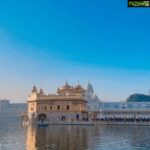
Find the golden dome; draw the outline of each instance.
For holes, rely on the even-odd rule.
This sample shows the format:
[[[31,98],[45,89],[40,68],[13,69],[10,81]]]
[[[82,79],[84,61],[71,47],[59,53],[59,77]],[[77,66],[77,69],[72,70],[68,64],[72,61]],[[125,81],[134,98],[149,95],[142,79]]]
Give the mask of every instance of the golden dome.
[[[72,86],[69,85],[67,79],[65,85],[60,89],[65,90],[72,89]]]
[[[75,87],[75,91],[78,93],[84,93],[85,91],[84,87],[83,89],[82,86],[78,83],[77,87],[76,85]]]
[[[82,88],[80,84],[79,83],[76,87],[75,85],[75,90],[81,90]]]
[[[65,85],[60,88],[58,88],[58,93],[67,91],[71,91],[71,92],[75,89],[73,87],[69,85],[67,81],[66,81]]]
[[[82,87],[79,83],[74,87],[68,84],[67,80],[65,84],[65,85],[60,88],[58,88],[57,93],[59,94],[63,94],[67,93],[72,94],[80,93],[84,93],[87,91],[83,88]]]

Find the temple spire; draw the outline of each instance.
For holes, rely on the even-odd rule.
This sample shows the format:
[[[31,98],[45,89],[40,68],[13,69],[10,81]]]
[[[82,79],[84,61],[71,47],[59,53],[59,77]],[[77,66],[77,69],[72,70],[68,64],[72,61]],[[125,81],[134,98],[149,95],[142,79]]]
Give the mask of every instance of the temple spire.
[[[66,83],[64,84],[69,85],[68,82],[67,78],[66,81]]]
[[[42,95],[44,94],[42,87],[39,92],[41,96]]]
[[[37,87],[36,89],[35,83],[32,89],[32,93],[36,93],[37,91]]]

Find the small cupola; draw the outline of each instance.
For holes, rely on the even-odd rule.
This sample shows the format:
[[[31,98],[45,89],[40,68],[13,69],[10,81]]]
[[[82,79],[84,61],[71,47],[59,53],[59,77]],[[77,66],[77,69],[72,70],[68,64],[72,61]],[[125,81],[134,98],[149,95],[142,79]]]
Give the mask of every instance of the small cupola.
[[[37,89],[35,85],[34,85],[32,89],[32,93],[37,93]]]
[[[39,92],[40,95],[44,95],[43,89],[41,88]]]

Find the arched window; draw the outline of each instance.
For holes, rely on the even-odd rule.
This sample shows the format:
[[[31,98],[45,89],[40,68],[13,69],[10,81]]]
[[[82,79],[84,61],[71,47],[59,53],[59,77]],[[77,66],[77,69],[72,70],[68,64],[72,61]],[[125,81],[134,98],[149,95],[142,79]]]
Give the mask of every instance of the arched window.
[[[58,105],[57,108],[57,110],[60,110],[60,105]]]
[[[76,120],[79,120],[79,114],[76,114]]]
[[[66,108],[66,110],[69,110],[69,105],[67,105]]]
[[[52,110],[52,106],[50,106],[50,110]]]

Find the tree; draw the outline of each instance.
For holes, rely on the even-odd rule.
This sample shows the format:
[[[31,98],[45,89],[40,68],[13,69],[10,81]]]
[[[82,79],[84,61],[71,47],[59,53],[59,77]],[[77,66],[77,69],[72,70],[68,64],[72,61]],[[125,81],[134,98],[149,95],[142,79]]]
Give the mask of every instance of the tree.
[[[126,101],[129,102],[150,102],[150,96],[149,95],[139,94],[133,94],[129,96]]]

